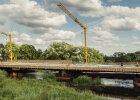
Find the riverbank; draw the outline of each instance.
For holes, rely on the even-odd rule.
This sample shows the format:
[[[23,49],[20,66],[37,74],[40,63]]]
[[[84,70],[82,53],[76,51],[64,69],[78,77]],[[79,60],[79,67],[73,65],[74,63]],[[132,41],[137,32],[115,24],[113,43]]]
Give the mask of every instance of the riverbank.
[[[96,95],[89,91],[78,92],[74,89],[69,87],[66,87],[65,83],[60,82],[62,83],[56,81],[55,78],[54,78],[50,76],[43,79],[31,79],[23,78],[22,80],[14,79],[13,79],[6,77],[6,72],[0,70],[0,100],[105,100],[105,99],[97,97]]]

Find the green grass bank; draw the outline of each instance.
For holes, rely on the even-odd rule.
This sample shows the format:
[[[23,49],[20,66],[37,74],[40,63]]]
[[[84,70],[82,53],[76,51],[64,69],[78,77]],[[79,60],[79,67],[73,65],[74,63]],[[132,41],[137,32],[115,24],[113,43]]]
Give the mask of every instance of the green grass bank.
[[[106,100],[101,98],[100,98],[95,95],[92,92],[88,91],[78,92],[73,88],[67,87],[66,88],[65,83],[59,82],[58,83],[53,75],[46,76],[44,79],[41,80],[37,79],[27,79],[25,78],[21,80],[8,78],[6,72],[0,70],[0,100]]]

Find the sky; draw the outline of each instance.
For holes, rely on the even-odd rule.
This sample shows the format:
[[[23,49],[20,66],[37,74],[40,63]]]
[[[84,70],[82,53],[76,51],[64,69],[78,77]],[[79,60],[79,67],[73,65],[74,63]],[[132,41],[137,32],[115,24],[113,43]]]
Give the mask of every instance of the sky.
[[[115,52],[127,52],[125,53],[131,52],[140,51],[140,0],[0,0],[0,31],[8,32],[12,29],[13,36],[12,41],[19,45],[25,44],[29,44],[34,45],[36,49],[40,49],[44,50],[47,49],[50,44],[56,41],[62,41],[66,42],[75,46],[84,46],[84,33],[83,35],[84,30],[67,15],[56,5],[60,2],[82,23],[85,24],[86,19],[87,33],[87,46],[91,47],[97,50],[101,53],[108,55],[112,55]],[[9,41],[8,37],[1,34],[0,37],[0,43],[4,44]]]

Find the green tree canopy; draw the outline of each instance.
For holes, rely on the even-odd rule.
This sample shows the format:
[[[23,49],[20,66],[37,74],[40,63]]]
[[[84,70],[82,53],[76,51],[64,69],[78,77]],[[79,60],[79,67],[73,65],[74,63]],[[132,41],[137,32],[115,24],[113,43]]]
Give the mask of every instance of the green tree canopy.
[[[51,44],[50,45],[45,51],[43,51],[40,49],[36,50],[34,46],[32,45],[26,44],[22,44],[24,45],[19,46],[14,43],[12,43],[12,47],[13,51],[14,59],[41,59],[45,60],[43,59],[54,60],[72,60],[74,62],[84,62],[84,47],[76,47],[72,45],[65,42],[55,42]],[[92,48],[88,47],[87,50],[88,48],[88,61],[91,62],[102,62],[104,61],[103,58],[99,52],[99,51],[96,50]],[[9,59],[9,43],[5,44],[7,45],[1,46],[4,48],[0,48],[0,53],[1,53],[3,58],[8,59]]]
[[[36,59],[37,57],[37,52],[34,46],[32,45],[26,44],[24,44],[20,46],[19,51],[20,54],[19,59]]]
[[[57,59],[66,60],[71,60],[75,62],[84,62],[84,48],[82,47],[76,47],[72,45],[65,42],[56,42],[52,43],[49,47],[47,51],[46,49],[46,51],[42,53],[41,58],[42,59],[52,59],[50,60],[54,59],[53,60]],[[102,62],[104,61],[102,56],[100,55],[98,51],[97,51],[92,48],[88,48],[90,47],[86,48],[88,49],[88,57],[90,62]]]
[[[10,49],[10,45],[8,41],[5,46],[4,44],[4,47],[2,48],[0,48],[0,53],[1,53],[3,58],[5,59],[9,59],[10,54],[9,53]],[[13,43],[12,42],[12,46],[13,58],[16,59],[17,59],[19,55],[19,46],[17,44]]]

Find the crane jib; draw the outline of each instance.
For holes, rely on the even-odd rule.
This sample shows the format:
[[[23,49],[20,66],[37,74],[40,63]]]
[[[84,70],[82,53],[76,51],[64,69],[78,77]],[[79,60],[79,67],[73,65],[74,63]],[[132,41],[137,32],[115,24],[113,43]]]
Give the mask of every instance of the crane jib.
[[[87,29],[86,25],[84,25],[75,17],[71,14],[73,13],[71,13],[67,10],[68,9],[64,7],[64,4],[63,6],[60,2],[58,5],[58,8],[59,6],[61,10],[62,10],[70,17],[78,24],[84,29],[85,41],[85,60],[84,58],[86,64],[87,62],[87,57],[88,53],[87,50],[86,37],[86,33]],[[85,23],[86,24],[86,20]]]

